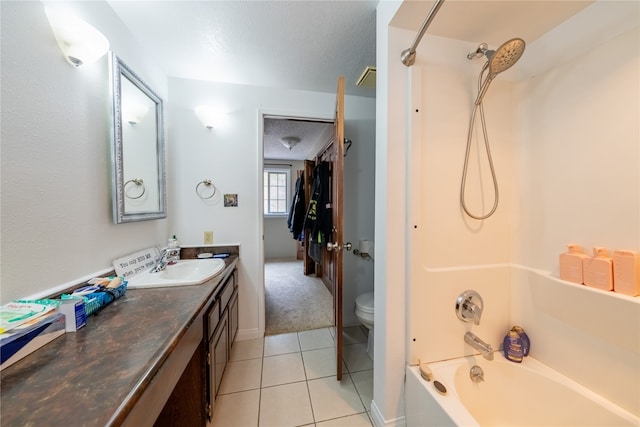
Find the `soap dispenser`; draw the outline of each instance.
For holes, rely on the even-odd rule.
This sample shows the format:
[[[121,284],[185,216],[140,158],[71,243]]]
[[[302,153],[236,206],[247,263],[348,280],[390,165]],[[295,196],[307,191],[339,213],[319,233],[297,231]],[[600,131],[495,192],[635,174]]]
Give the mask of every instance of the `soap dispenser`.
[[[169,251],[168,255],[168,264],[171,265],[176,264],[180,257],[180,252],[179,243],[175,235],[173,235],[172,238],[168,239],[167,250]]]
[[[613,291],[613,263],[608,251],[604,248],[600,247],[593,248],[593,257],[589,258],[583,260],[583,268],[584,284],[588,286],[603,290],[609,291]]]
[[[564,280],[580,284],[584,284],[583,275],[583,260],[591,258],[586,254],[584,253],[581,246],[572,243],[567,245],[568,249],[568,253],[564,253],[559,256],[560,278]]]

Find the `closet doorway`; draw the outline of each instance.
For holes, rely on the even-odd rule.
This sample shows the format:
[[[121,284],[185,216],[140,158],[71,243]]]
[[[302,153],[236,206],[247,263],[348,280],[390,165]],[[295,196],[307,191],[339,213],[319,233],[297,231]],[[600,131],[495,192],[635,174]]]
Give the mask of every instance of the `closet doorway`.
[[[311,160],[331,138],[333,133],[333,121],[279,116],[264,116],[263,134],[264,158],[264,186],[263,190],[264,208],[263,224],[264,236],[264,284],[265,306],[265,336],[325,327],[334,325],[333,297],[325,285],[313,270],[305,269],[302,255],[306,248],[304,237],[294,235],[290,226],[292,220],[289,216],[298,179],[304,170],[305,160]],[[303,208],[305,212],[307,199]]]

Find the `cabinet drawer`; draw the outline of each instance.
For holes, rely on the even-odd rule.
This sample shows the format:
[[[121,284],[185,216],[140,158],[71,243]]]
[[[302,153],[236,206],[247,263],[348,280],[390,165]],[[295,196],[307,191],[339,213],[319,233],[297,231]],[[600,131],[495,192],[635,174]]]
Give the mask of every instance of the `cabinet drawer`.
[[[234,284],[234,277],[235,276],[231,275],[225,284],[223,289],[220,295],[220,306],[223,311],[227,306],[235,289]]]

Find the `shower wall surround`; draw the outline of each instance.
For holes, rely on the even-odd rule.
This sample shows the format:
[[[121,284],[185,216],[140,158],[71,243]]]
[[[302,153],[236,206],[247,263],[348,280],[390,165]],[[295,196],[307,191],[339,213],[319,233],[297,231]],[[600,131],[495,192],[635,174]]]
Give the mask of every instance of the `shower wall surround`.
[[[458,199],[467,124],[476,87],[477,66],[466,59],[466,52],[475,49],[473,44],[431,36],[424,38],[411,74],[411,130],[416,137],[411,144],[410,213],[407,353],[409,362],[440,360],[474,353],[462,340],[468,328],[498,349],[504,332],[514,323],[524,326],[533,342],[531,355],[640,417],[640,299],[592,289],[559,280],[558,257],[568,242],[577,242],[588,249],[594,245],[640,250],[640,200],[639,67],[640,37],[638,26],[620,32],[620,25],[601,36],[598,45],[572,47],[571,55],[528,76],[526,56],[531,55],[528,61],[544,60],[544,46],[562,45],[562,34],[570,29],[588,41],[601,4],[595,4],[528,46],[522,63],[497,78],[485,98],[485,114],[500,187],[501,202],[495,215],[484,221],[472,221],[461,212]],[[471,205],[489,207],[493,201],[490,175],[483,161],[472,160],[467,189]],[[467,289],[475,289],[483,296],[485,307],[480,325],[461,324],[454,312],[456,295]],[[638,5],[625,4],[631,14],[638,16]],[[450,53],[459,52],[459,60]]]

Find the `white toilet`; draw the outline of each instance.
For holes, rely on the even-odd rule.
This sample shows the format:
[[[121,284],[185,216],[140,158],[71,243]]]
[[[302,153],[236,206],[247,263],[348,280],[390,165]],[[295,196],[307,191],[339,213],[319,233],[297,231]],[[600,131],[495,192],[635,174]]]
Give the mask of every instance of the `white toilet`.
[[[355,315],[360,322],[368,329],[368,338],[367,351],[369,356],[373,361],[374,357],[374,330],[373,332],[374,324],[374,295],[373,291],[368,293],[365,293],[357,297],[355,301]]]

